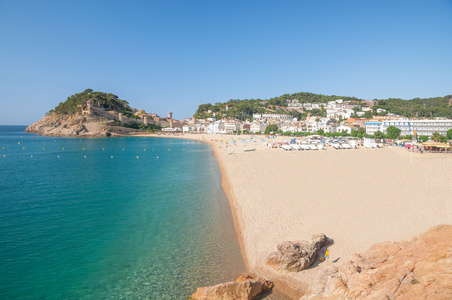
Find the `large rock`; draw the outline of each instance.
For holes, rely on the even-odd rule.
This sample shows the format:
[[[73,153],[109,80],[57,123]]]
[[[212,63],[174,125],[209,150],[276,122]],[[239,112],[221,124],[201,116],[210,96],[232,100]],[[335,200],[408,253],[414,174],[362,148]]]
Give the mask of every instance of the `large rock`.
[[[306,295],[301,299],[329,299],[333,298],[346,299],[452,299],[452,225],[441,225],[432,228],[427,232],[410,241],[396,242],[386,242],[374,245],[367,251],[354,255],[340,267],[326,275],[325,283],[320,292]],[[313,283],[312,290],[317,290]]]
[[[295,242],[289,241],[284,242],[278,245],[278,251],[270,253],[267,258],[266,263],[276,270],[283,273],[292,272],[298,272],[310,267],[316,259],[321,248],[322,248],[331,244],[332,240],[327,237],[323,234],[311,237],[313,238],[309,241],[299,241]]]
[[[214,286],[202,287],[198,288],[197,291],[188,299],[195,300],[237,300],[244,300],[253,299],[261,294],[270,290],[273,288],[273,283],[265,280],[261,278],[254,278],[248,275],[244,275],[239,277],[235,282],[231,282],[220,284]]]

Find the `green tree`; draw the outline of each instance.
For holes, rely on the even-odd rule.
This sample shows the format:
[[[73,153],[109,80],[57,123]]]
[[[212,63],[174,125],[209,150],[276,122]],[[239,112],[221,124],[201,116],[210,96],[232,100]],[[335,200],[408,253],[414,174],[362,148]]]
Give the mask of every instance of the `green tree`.
[[[452,140],[452,129],[449,129],[446,133],[446,135],[447,139]]]
[[[325,133],[323,129],[320,129],[316,131],[317,136],[318,135],[323,135],[321,136],[325,135]]]
[[[372,112],[370,111],[366,111],[364,115],[363,114],[363,118],[370,119],[372,118]]]
[[[440,141],[442,137],[440,133],[436,132],[435,131],[432,135],[432,140],[438,142]]]
[[[419,139],[423,142],[429,141],[428,140],[428,136],[420,136]]]
[[[385,138],[385,134],[382,132],[378,130],[379,131],[375,132],[374,137],[377,139],[381,139]]]
[[[278,131],[278,126],[275,124],[270,124],[272,125],[268,125],[266,128],[264,133],[267,134],[271,134],[269,133],[274,132]]]
[[[395,139],[399,137],[401,132],[402,131],[398,128],[394,126],[389,126],[386,131],[389,138],[391,139]]]

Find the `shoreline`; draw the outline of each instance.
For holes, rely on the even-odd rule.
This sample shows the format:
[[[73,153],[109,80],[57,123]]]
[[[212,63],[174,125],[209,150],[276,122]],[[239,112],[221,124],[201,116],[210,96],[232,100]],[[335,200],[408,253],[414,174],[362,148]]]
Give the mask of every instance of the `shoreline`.
[[[452,224],[452,203],[448,203],[452,194],[452,175],[449,171],[452,167],[452,154],[412,153],[413,159],[410,163],[411,153],[400,148],[335,150],[331,148],[325,151],[288,151],[265,148],[260,140],[264,136],[255,136],[260,141],[253,141],[252,145],[237,143],[234,147],[229,139],[250,139],[252,135],[211,135],[191,134],[177,135],[137,134],[136,137],[156,137],[194,140],[204,142],[210,145],[221,172],[221,187],[228,200],[245,268],[249,274],[261,276],[275,283],[275,294],[298,299],[311,289],[310,282],[319,282],[321,274],[329,267],[337,267],[355,253],[359,253],[380,242],[408,240],[427,231],[430,227],[440,224]],[[276,250],[278,243],[289,240],[304,240],[321,232],[334,239],[335,243],[330,247],[332,264],[316,263],[310,268],[298,273],[280,274],[265,265],[266,254]],[[255,152],[243,152],[244,148],[257,147]],[[288,137],[279,137],[280,141]]]
[[[381,242],[409,240],[427,231],[438,224],[452,224],[452,204],[449,199],[452,194],[452,154],[413,153],[412,163],[410,152],[398,147],[379,149],[352,149],[336,150],[331,147],[321,151],[285,151],[281,149],[267,149],[258,135],[251,143],[251,135],[207,135],[161,136],[204,141],[211,145],[222,172],[222,188],[228,198],[247,271],[275,282],[276,291],[293,298],[300,297],[311,289],[310,282],[319,282],[321,274],[331,267],[338,267],[352,255],[368,250],[371,246]],[[331,263],[316,263],[310,268],[298,273],[282,274],[276,272],[265,264],[267,255],[276,250],[279,243],[285,241],[308,240],[312,235],[323,233],[334,240],[334,244],[329,247]],[[256,147],[256,151],[244,153],[243,149]],[[286,136],[271,140],[289,140]],[[233,146],[232,137],[237,143]],[[243,144],[241,139],[248,139]]]

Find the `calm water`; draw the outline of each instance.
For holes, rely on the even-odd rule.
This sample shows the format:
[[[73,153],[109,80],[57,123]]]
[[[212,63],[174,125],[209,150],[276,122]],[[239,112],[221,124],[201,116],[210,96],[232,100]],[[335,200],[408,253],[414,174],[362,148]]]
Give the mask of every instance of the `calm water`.
[[[53,138],[24,133],[25,126],[0,126],[0,299],[186,299],[197,287],[235,279],[244,269],[228,203],[220,185],[220,171],[209,146],[200,142],[186,140],[149,138]]]

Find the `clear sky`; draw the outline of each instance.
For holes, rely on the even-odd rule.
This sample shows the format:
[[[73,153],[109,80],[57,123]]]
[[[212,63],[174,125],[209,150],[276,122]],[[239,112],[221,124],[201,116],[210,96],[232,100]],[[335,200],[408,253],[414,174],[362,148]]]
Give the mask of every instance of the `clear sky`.
[[[172,110],[174,118],[181,119],[191,116],[200,104],[222,102],[232,99],[268,98],[301,91],[332,95],[353,96],[365,99],[431,97],[452,94],[452,0],[426,1],[346,1],[233,1],[229,0],[139,1],[54,1],[0,0],[0,124],[31,124],[69,96],[89,88],[98,91],[113,93],[128,101],[131,106],[164,115]]]

